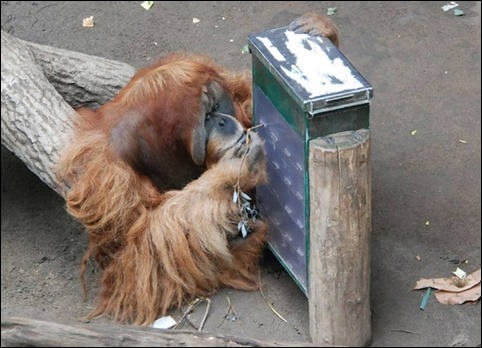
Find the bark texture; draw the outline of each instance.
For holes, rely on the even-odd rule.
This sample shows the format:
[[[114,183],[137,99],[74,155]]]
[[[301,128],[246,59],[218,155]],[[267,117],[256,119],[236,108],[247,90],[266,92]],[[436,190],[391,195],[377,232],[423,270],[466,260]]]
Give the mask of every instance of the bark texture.
[[[72,117],[75,108],[83,106],[95,108],[111,99],[129,80],[136,71],[132,66],[119,62],[61,49],[36,44],[17,39],[2,30],[1,35],[1,140],[3,145],[25,163],[27,167],[43,181],[58,193],[62,192],[55,179],[54,167],[58,159],[60,151],[69,140],[72,133]]]

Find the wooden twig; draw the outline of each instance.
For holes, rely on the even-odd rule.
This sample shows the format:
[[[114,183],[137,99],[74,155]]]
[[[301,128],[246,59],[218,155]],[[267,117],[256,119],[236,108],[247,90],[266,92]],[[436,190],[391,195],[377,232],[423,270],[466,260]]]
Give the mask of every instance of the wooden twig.
[[[188,307],[186,311],[178,322],[173,328],[173,330],[174,330],[179,327],[184,320],[187,316],[202,300],[201,298],[197,298],[191,302]]]
[[[218,328],[222,325],[227,318],[231,310],[233,311],[235,317],[237,317],[237,314],[232,305],[230,298],[227,295],[226,297],[229,305],[225,315],[224,315],[223,319],[219,325],[216,327]]]
[[[235,317],[237,317],[237,314],[234,308],[234,307],[231,302],[230,298],[227,296],[226,297],[230,307],[233,312]]]
[[[90,264],[92,268],[94,273],[97,274],[98,274],[98,272],[91,260],[89,256],[87,259],[89,264]]]
[[[286,323],[287,323],[287,320],[277,312],[275,308],[269,303],[262,290],[261,282],[261,278],[260,273],[259,271],[259,281],[260,287],[259,289],[262,296],[265,301],[269,307],[280,319]]]
[[[206,310],[203,318],[199,327],[198,331],[202,331],[206,320],[208,315],[211,303],[211,300],[209,299],[205,299],[203,300],[207,302]]]
[[[408,330],[400,329],[391,329],[388,331],[393,331],[397,332],[406,333],[410,334],[417,335],[421,336],[421,334],[419,334],[419,333]]]

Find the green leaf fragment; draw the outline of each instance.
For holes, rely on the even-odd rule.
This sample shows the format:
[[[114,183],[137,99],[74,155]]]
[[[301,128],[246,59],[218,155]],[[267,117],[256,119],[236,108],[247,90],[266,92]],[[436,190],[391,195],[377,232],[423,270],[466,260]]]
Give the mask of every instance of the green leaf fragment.
[[[458,9],[454,9],[454,15],[457,16],[463,16],[465,14],[463,10]]]
[[[326,13],[328,16],[332,16],[336,14],[337,8],[338,7],[331,7],[327,9]]]
[[[141,5],[144,9],[148,10],[153,6],[154,2],[155,1],[145,1],[141,3]]]
[[[244,221],[241,225],[241,233],[243,238],[247,238],[246,237],[248,233],[248,231],[245,224],[244,225]]]
[[[245,199],[249,201],[251,201],[251,197],[245,193],[241,191],[241,193],[244,199]]]

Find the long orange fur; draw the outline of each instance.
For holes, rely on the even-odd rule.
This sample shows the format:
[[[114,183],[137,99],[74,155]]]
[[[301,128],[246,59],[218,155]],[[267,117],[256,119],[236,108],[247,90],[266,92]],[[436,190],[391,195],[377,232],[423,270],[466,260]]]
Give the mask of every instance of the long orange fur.
[[[253,233],[240,243],[230,245],[229,236],[237,233],[237,225],[240,220],[239,209],[232,201],[233,187],[240,178],[241,189],[246,192],[266,180],[266,173],[262,164],[255,172],[238,158],[227,159],[215,164],[200,177],[178,191],[159,192],[147,178],[139,175],[118,157],[111,144],[108,132],[113,120],[102,119],[103,114],[83,110],[76,122],[76,134],[62,156],[58,170],[59,179],[69,188],[65,194],[68,212],[84,225],[89,235],[89,245],[81,264],[82,280],[89,257],[94,256],[102,269],[101,289],[96,306],[88,317],[108,316],[118,321],[136,324],[149,324],[169,310],[197,297],[210,295],[221,286],[250,290],[258,289],[258,263],[265,239],[267,227],[261,220],[251,226]],[[237,75],[226,72],[204,57],[172,55],[163,62],[174,69],[159,68],[156,76],[150,76],[145,86],[145,75],[153,71],[140,71],[111,103],[116,106],[154,103],[153,97],[162,100],[164,84],[154,79],[179,79],[175,88],[182,88],[188,79],[195,85],[205,83],[205,73],[221,82],[230,92],[235,102],[236,116],[247,127],[251,121],[251,87],[246,74]]]

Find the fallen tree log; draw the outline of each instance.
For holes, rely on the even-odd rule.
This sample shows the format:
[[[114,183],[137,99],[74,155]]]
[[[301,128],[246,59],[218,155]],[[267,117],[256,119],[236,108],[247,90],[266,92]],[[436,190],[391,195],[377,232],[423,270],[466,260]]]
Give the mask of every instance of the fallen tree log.
[[[1,30],[1,143],[10,151],[25,163],[27,167],[43,181],[61,195],[61,189],[55,180],[54,167],[60,152],[72,134],[72,116],[75,108],[83,106],[95,108],[111,99],[133,75],[136,69],[127,64],[75,52],[27,42],[16,38]]]
[[[201,332],[189,331],[162,330],[146,327],[138,327],[101,323],[57,323],[24,318],[10,318],[1,321],[1,347],[25,346],[38,347],[84,347],[88,346],[103,347],[119,347],[123,346],[138,347],[158,347],[162,346],[177,347],[309,347],[320,346],[307,342],[278,342],[261,340]]]

